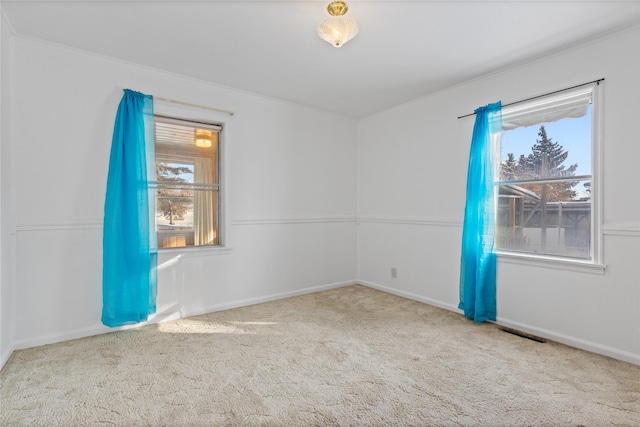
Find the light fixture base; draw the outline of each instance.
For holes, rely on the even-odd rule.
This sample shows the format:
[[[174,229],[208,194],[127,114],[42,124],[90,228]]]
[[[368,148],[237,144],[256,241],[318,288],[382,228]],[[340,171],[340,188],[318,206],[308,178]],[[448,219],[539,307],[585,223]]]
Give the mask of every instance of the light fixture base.
[[[348,10],[348,8],[347,4],[343,1],[334,1],[327,6],[327,10],[330,15],[333,16],[342,16],[346,14]]]

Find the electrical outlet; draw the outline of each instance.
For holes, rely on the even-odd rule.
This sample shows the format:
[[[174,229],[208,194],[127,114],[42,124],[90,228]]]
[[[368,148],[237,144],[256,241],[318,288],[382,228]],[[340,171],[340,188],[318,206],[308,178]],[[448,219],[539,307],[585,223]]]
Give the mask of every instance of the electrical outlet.
[[[392,269],[391,267],[391,277],[393,278],[397,278],[397,268],[393,267]]]

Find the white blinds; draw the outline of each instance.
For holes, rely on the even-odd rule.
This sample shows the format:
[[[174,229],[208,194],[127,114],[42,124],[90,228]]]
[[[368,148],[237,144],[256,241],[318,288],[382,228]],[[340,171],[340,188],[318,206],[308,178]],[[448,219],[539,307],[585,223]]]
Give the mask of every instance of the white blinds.
[[[595,84],[594,84],[573,89],[514,105],[503,107],[502,112],[502,130],[512,130],[521,127],[525,127],[543,123],[548,123],[567,118],[578,118],[584,116],[592,99]]]
[[[167,118],[159,116],[155,116],[155,133],[156,143],[162,145],[171,145],[181,147],[194,147],[194,133],[195,129],[203,129],[210,130],[217,133],[221,131],[222,127],[218,125],[207,124]]]

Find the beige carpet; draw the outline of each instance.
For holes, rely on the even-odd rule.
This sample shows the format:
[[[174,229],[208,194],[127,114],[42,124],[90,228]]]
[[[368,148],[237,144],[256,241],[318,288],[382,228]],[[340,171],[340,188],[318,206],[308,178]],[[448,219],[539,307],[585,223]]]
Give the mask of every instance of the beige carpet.
[[[492,324],[474,324],[457,314],[358,285],[268,303],[16,352],[0,374],[0,426],[161,425],[173,426],[218,425],[309,426],[339,425],[384,426],[402,425],[531,426],[602,426],[609,425],[638,426],[640,419],[640,367],[553,343],[539,343],[506,333]]]

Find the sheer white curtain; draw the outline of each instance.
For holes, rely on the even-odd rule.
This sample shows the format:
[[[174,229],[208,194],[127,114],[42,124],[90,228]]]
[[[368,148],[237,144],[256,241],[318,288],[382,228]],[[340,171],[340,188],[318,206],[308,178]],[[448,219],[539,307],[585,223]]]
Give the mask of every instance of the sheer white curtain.
[[[194,197],[194,245],[210,245],[215,243],[216,234],[215,229],[214,204],[215,192],[200,189],[196,189]],[[195,163],[194,180],[196,184],[214,184],[214,163],[212,159],[208,158],[196,158]]]

